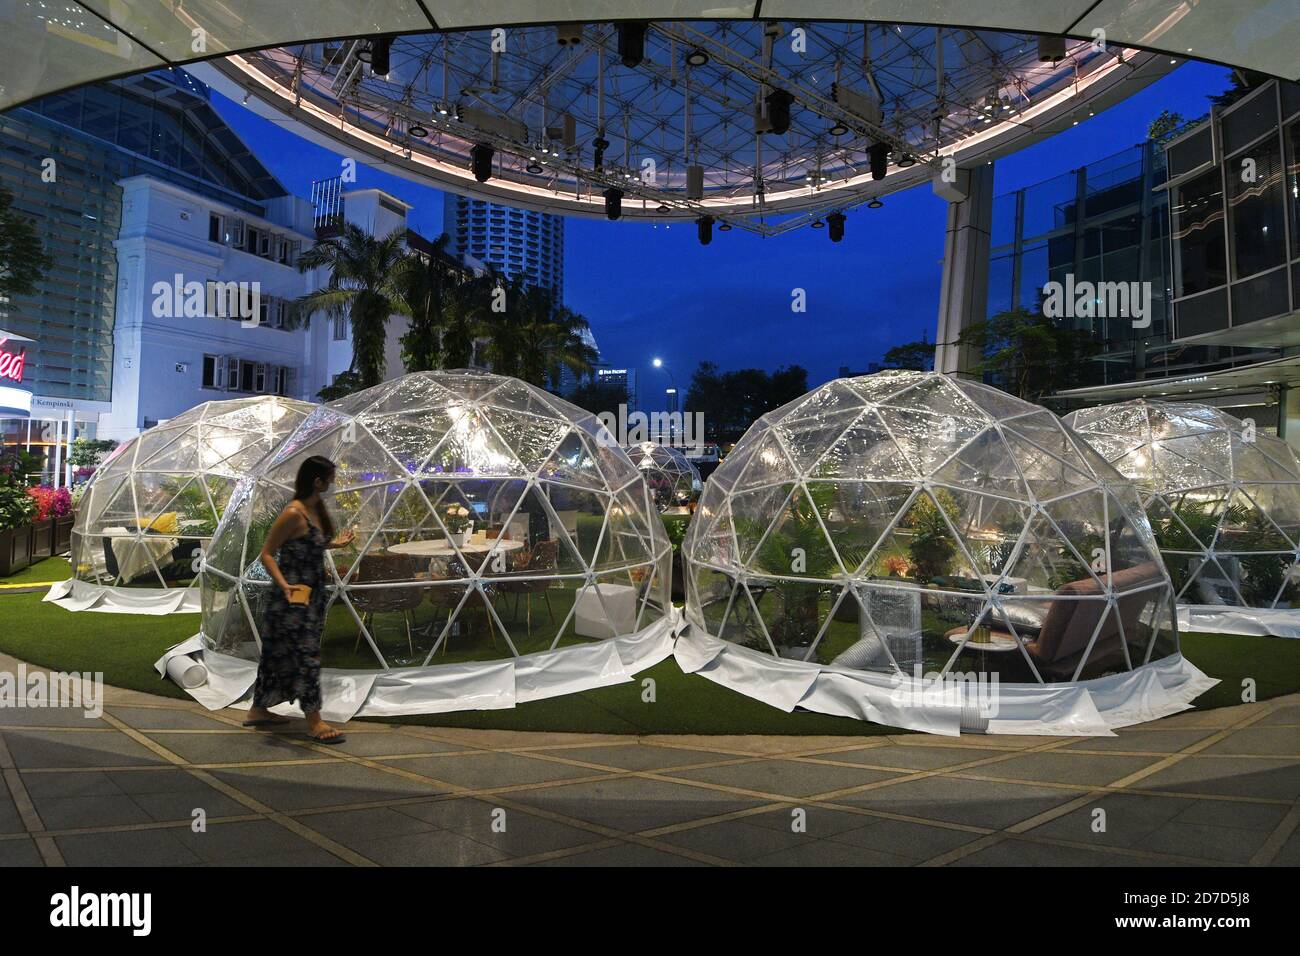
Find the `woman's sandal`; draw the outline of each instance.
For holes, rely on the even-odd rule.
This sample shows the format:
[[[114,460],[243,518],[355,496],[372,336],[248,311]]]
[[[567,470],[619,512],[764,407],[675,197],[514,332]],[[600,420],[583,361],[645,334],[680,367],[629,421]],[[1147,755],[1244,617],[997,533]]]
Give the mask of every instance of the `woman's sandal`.
[[[331,727],[333,732],[333,736],[326,736],[314,734],[309,732],[307,736],[314,742],[325,745],[334,745],[344,743],[347,737],[340,731]]]

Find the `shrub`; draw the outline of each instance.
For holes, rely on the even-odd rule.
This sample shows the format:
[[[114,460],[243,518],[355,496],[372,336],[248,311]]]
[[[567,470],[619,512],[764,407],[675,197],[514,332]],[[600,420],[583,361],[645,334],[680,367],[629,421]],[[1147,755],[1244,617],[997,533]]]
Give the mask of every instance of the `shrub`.
[[[0,531],[18,528],[30,523],[36,510],[36,502],[24,489],[10,485],[0,485]]]

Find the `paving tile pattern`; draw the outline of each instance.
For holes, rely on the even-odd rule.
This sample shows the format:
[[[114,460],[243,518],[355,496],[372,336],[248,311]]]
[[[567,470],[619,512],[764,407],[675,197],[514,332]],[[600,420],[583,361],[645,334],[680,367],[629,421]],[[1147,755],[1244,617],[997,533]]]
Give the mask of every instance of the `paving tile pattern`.
[[[868,738],[627,736],[479,731],[353,722],[347,744],[329,748],[307,740],[298,722],[269,733],[243,730],[239,711],[207,712],[194,705],[106,687],[104,713],[94,720],[68,710],[0,708],[0,866],[334,866],[569,866],[1300,865],[1300,695],[1210,712],[1191,711],[1102,739],[894,736]]]

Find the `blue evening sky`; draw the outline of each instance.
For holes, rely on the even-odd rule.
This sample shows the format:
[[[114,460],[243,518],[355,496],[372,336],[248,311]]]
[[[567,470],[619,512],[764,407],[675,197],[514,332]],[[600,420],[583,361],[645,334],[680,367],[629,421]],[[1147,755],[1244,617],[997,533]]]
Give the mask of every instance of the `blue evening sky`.
[[[644,406],[661,407],[650,396],[670,383],[667,373],[650,365],[658,355],[684,390],[697,363],[709,359],[725,369],[801,364],[808,369],[810,386],[835,376],[842,365],[859,372],[894,344],[935,337],[946,204],[925,186],[884,198],[884,208],[850,210],[843,242],[832,245],[824,230],[807,229],[765,240],[738,229],[716,234],[710,247],[699,246],[693,224],[671,225],[569,218],[566,223],[565,302],[589,319],[605,362],[638,368]],[[1193,119],[1207,111],[1206,95],[1227,87],[1227,69],[1192,62],[1097,117],[996,163],[996,193],[1000,194],[1050,178],[1142,142],[1149,122],[1165,108]],[[312,180],[338,175],[340,156],[308,142],[214,93],[218,110],[290,191],[307,197]],[[432,239],[442,231],[442,192],[360,166],[357,186],[381,188],[414,205],[412,227]],[[790,308],[792,288],[806,290],[807,312],[795,315]]]

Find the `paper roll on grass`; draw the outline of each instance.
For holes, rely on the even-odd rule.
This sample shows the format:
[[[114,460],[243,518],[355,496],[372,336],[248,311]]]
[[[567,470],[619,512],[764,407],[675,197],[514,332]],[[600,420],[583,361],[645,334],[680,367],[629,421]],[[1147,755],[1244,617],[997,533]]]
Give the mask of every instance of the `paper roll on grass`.
[[[191,689],[201,686],[207,682],[208,674],[205,666],[188,655],[179,655],[168,659],[166,667],[168,676],[183,689]]]

